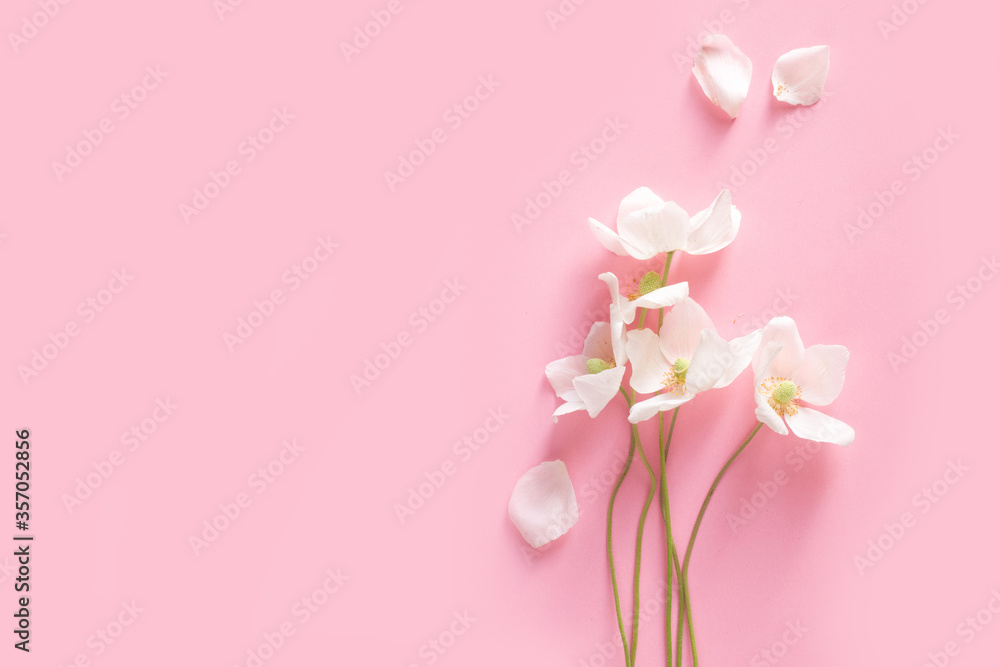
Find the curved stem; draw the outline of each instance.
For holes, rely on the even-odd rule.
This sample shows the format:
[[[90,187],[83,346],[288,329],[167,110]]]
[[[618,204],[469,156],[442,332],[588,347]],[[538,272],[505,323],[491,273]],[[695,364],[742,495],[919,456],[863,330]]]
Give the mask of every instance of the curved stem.
[[[620,599],[613,554],[612,523],[614,504],[619,490],[631,467],[636,447],[636,440],[633,433],[630,439],[629,451],[622,471],[610,495],[608,507],[606,545],[609,564],[618,625],[622,641],[626,667],[632,667],[629,644],[626,634],[621,608]],[[622,391],[626,399],[630,403],[628,396]]]
[[[638,426],[633,423],[632,428],[636,446],[641,458],[642,462],[650,477],[650,488],[640,516],[637,532],[633,592],[634,597],[631,656],[632,663],[634,666],[636,653],[639,622],[640,596],[640,580],[641,552],[645,521],[650,506],[655,495],[656,487],[656,479],[655,474],[644,452],[638,432]]]
[[[678,623],[676,633],[676,663],[678,667],[682,666],[684,622],[687,617],[687,607],[686,602],[688,597],[687,584],[678,568]],[[679,569],[681,562],[675,551],[674,556],[676,565]]]
[[[661,275],[661,287],[665,287],[667,283],[667,279],[671,264],[674,251],[672,251],[667,253],[664,266]],[[659,320],[658,325],[660,329],[662,327],[664,316],[664,309],[659,309]]]
[[[745,449],[764,424],[759,422],[739,447],[730,457],[717,475],[710,488],[700,509],[689,540],[682,567],[681,584],[685,591],[688,589],[687,581],[690,559],[698,532],[707,509],[716,489],[725,474],[737,458]],[[694,667],[698,666],[698,660],[691,612],[690,595],[685,595],[686,613]]]
[[[661,503],[667,538],[667,594],[665,626],[665,637],[667,666],[672,667],[673,652],[671,644],[672,622],[673,576],[676,569],[678,584],[679,614],[678,623],[682,629],[684,620],[684,586],[681,577],[681,565],[672,536],[665,464],[677,417],[677,409],[675,409],[672,417],[668,436],[664,444],[663,431],[664,421],[662,411],[659,415],[659,433],[661,452]],[[661,275],[661,288],[666,286],[674,252],[669,252],[666,256]],[[658,317],[658,332],[662,329],[665,311],[661,307]],[[681,667],[680,636],[677,643],[678,650],[676,665]]]
[[[673,658],[672,635],[672,613],[674,566],[676,555],[672,534],[666,472],[666,458],[672,438],[677,415],[679,408],[675,408],[673,414],[668,435],[665,442],[664,437],[664,425],[663,412],[659,412],[660,474],[660,480],[661,510],[666,530],[667,548],[666,566],[667,574],[667,598],[665,608],[665,643],[667,662],[667,667],[672,667]],[[680,576],[677,583],[680,589]]]

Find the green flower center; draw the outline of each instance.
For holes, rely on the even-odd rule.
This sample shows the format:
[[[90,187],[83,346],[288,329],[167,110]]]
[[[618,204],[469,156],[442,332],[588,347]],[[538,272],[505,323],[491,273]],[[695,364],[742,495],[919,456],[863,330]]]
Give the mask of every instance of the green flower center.
[[[661,288],[661,278],[659,274],[654,271],[650,271],[643,275],[638,284],[638,291],[639,295],[645,295],[656,290]]]
[[[789,380],[784,380],[773,389],[771,397],[775,402],[781,405],[787,405],[795,398],[797,390],[795,383]]]
[[[679,384],[683,384],[686,380],[686,374],[690,364],[690,360],[682,357],[676,360],[673,365],[673,371],[674,377]]]
[[[587,370],[589,374],[596,374],[615,367],[615,364],[606,360],[598,358],[590,358],[586,364]]]

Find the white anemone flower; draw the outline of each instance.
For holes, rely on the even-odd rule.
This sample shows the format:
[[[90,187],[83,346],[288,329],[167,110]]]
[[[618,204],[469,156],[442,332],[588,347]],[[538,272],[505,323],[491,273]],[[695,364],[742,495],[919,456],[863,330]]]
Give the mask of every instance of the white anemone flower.
[[[545,373],[557,396],[565,401],[552,415],[555,422],[560,415],[585,409],[591,417],[596,417],[619,391],[626,369],[627,359],[623,344],[613,339],[611,322],[597,322],[591,328],[585,341],[582,354],[553,361],[546,366]]]
[[[609,250],[620,256],[629,256],[641,260],[650,259],[662,253],[681,251],[698,255],[712,253],[729,245],[735,238],[740,226],[741,214],[732,203],[730,191],[723,189],[710,206],[691,217],[687,212],[673,201],[664,201],[647,187],[640,187],[622,200],[617,219],[617,233],[593,218],[588,221],[591,229],[599,241]]]
[[[814,345],[805,349],[795,323],[790,317],[773,318],[762,330],[761,344],[752,361],[754,375],[757,418],[779,434],[787,435],[789,427],[800,438],[843,445],[852,443],[856,434],[850,426],[811,408],[803,406],[802,401],[821,407],[830,404],[839,394],[843,388],[849,352],[846,347],[839,345]]]
[[[578,520],[578,506],[574,490],[565,464],[560,459],[543,463],[527,471],[517,482],[510,498],[508,506],[509,517],[526,541],[533,547],[537,549],[565,534]]]
[[[761,340],[760,330],[728,342],[720,336],[711,320],[700,305],[690,298],[684,298],[666,313],[659,334],[647,329],[636,330],[628,332],[627,355],[633,366],[631,385],[638,393],[649,394],[664,390],[661,394],[634,404],[630,411],[629,421],[635,424],[648,419],[659,412],[673,409],[687,402],[699,393],[710,389],[728,386],[748,365]]]

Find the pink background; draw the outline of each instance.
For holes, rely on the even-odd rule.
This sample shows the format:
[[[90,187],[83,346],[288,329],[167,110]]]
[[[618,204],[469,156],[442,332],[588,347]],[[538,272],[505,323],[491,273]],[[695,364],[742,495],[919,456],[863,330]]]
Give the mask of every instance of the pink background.
[[[244,2],[220,19],[210,0],[158,4],[98,0],[66,4],[16,51],[7,38],[0,64],[5,100],[0,223],[0,307],[5,315],[0,386],[5,446],[1,509],[13,535],[13,431],[32,431],[32,653],[17,652],[6,628],[3,665],[249,665],[265,634],[294,629],[264,665],[621,665],[617,650],[605,664],[600,646],[616,636],[603,544],[608,470],[628,444],[620,399],[595,421],[580,413],[551,424],[555,398],[542,374],[545,363],[580,350],[582,336],[607,298],[597,273],[646,270],[607,253],[586,230],[588,215],[611,223],[621,197],[641,184],[697,212],[741,169],[753,173],[732,192],[744,224],[734,245],[710,257],[680,257],[673,270],[731,338],[779,308],[797,319],[805,343],[844,343],[852,352],[846,388],[828,412],[854,426],[858,438],[850,448],[826,447],[795,471],[787,457],[801,441],[764,430],[719,489],[700,536],[690,576],[703,666],[758,664],[791,622],[809,628],[779,662],[800,665],[921,665],[952,640],[961,650],[947,664],[982,666],[1000,656],[1000,618],[970,636],[959,627],[998,590],[995,330],[999,281],[987,282],[971,301],[954,295],[1000,247],[991,193],[995,188],[995,7],[911,0],[897,30],[884,37],[877,22],[893,20],[892,2],[586,2],[553,28],[546,16],[559,2],[401,2],[390,23],[348,62],[340,46],[389,2]],[[750,377],[700,398],[682,412],[669,468],[676,525],[684,536],[717,469],[753,423]],[[508,494],[525,469],[556,457],[567,462],[581,504],[581,521],[567,536],[535,557],[505,517]],[[705,27],[728,34],[755,63],[750,95],[736,123],[708,103],[679,57]],[[772,99],[769,73],[779,54],[824,42],[833,52],[824,103],[802,112]],[[625,580],[645,480],[638,469],[621,496],[617,543]],[[392,192],[383,174],[436,130],[446,140]],[[725,519],[780,469],[789,481],[744,525],[733,531]],[[518,231],[510,218],[565,169],[572,181],[530,225]],[[648,529],[642,594],[651,601],[662,579],[662,537],[653,511]],[[60,182],[51,166],[107,117],[114,129]],[[855,561],[906,511],[917,520],[878,562],[860,574]],[[276,289],[283,302],[232,352],[223,336]],[[393,507],[449,461],[453,475],[402,524]],[[239,171],[203,211],[186,222],[179,209],[232,160]],[[17,369],[73,322],[80,328],[37,375],[24,382]],[[958,460],[970,470],[923,514],[913,499]],[[179,407],[133,451],[120,438],[168,398]],[[239,498],[250,501],[210,545],[196,552],[188,540]],[[849,239],[848,226],[896,180],[905,188],[864,233]],[[340,245],[297,289],[282,277],[314,252],[319,236]],[[895,370],[887,358],[941,309],[948,320]],[[295,116],[252,161],[240,145],[269,124],[275,107]],[[401,335],[407,346],[359,393],[349,380]],[[117,450],[120,466],[70,512],[64,500]],[[659,611],[640,634],[639,665],[663,663]],[[2,9],[2,30],[15,33],[41,8],[35,0],[10,0]],[[118,100],[158,66],[166,77],[122,118]],[[446,111],[475,92],[482,76],[500,84],[460,123]],[[477,452],[454,444],[486,424],[491,409],[509,415]],[[9,627],[15,603],[11,556],[0,560],[0,607]],[[264,485],[255,476],[293,438],[303,450]],[[144,611],[108,645],[97,639],[133,600]],[[132,280],[116,294],[101,292],[123,266]],[[604,147],[598,139],[608,119],[627,125]],[[450,280],[466,286],[451,303],[435,302]],[[350,579],[328,596],[321,585],[337,569]],[[949,127],[959,138],[937,155],[934,138]],[[88,322],[81,301],[112,299]],[[778,146],[757,168],[742,166],[765,146]],[[916,173],[911,158],[926,151],[936,162]],[[602,153],[582,162],[578,150],[593,140]],[[305,619],[300,600],[323,599]]]

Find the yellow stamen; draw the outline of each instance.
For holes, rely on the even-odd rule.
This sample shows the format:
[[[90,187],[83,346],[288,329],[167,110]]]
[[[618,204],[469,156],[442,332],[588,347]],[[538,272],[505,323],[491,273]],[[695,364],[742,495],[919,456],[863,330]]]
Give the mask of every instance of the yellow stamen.
[[[686,376],[690,363],[689,359],[681,357],[676,360],[669,371],[665,373],[662,383],[667,390],[676,395],[684,395],[686,392]]]
[[[801,397],[801,390],[792,380],[782,377],[769,377],[759,385],[758,392],[766,396],[770,406],[779,415],[784,416],[797,414]]]

